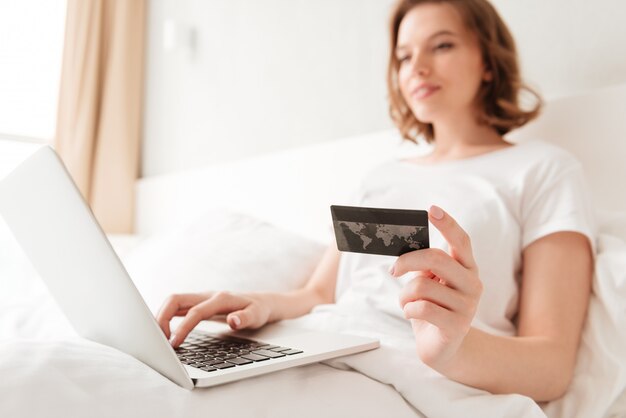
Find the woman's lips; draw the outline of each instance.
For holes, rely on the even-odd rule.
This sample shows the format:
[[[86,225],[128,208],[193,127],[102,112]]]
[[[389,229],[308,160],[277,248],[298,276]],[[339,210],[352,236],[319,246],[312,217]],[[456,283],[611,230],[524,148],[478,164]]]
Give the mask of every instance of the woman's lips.
[[[421,100],[431,96],[441,88],[437,86],[423,85],[418,87],[412,91],[411,96],[412,97],[417,100]]]

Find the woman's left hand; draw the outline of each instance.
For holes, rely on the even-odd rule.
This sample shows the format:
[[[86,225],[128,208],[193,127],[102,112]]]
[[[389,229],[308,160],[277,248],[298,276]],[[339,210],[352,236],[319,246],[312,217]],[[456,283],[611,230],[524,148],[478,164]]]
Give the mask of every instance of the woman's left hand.
[[[432,248],[409,252],[399,256],[390,272],[396,278],[408,272],[416,272],[415,277],[405,285],[400,294],[400,303],[406,318],[411,321],[416,343],[417,352],[424,363],[439,371],[453,360],[470,329],[482,292],[482,284],[479,278],[478,269],[474,259],[469,236],[452,217],[437,206],[431,206],[429,213],[429,220],[441,233],[449,244],[450,254],[440,249]]]

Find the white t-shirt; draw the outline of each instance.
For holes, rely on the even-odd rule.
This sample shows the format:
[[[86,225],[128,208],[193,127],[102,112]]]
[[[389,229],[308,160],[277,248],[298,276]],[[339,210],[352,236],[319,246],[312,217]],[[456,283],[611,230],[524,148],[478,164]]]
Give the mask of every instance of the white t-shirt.
[[[575,231],[587,235],[595,251],[596,227],[591,203],[581,165],[572,155],[553,145],[540,141],[527,141],[516,145],[470,158],[426,165],[394,159],[378,165],[365,175],[353,199],[355,206],[427,210],[433,204],[438,205],[450,214],[470,236],[474,255],[484,288],[473,326],[498,335],[515,335],[515,328],[512,321],[517,311],[523,249],[537,239],[558,231]],[[398,279],[392,278],[387,271],[398,257],[343,252],[339,264],[336,298],[338,307],[358,304],[398,318],[405,319],[399,304],[399,293],[404,283],[416,274],[410,272]],[[448,251],[448,245],[434,225],[430,225],[430,246]]]

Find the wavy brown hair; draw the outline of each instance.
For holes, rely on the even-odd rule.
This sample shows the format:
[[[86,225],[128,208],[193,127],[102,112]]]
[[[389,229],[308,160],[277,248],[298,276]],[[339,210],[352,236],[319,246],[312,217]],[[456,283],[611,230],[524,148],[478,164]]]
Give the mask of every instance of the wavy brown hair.
[[[407,13],[415,6],[427,3],[450,4],[459,12],[467,28],[477,35],[485,66],[492,74],[492,80],[481,85],[476,100],[480,104],[477,116],[478,123],[491,125],[501,135],[522,126],[539,115],[542,105],[542,99],[537,93],[522,82],[520,72],[515,42],[508,28],[495,9],[487,0],[399,0],[394,7],[390,19],[390,48],[387,78],[390,106],[390,116],[404,138],[415,143],[420,134],[429,142],[434,140],[434,130],[432,124],[420,122],[414,115],[402,96],[398,82],[398,72],[400,64],[395,52],[400,24]],[[531,110],[523,110],[519,103],[520,93],[525,90],[537,99]]]

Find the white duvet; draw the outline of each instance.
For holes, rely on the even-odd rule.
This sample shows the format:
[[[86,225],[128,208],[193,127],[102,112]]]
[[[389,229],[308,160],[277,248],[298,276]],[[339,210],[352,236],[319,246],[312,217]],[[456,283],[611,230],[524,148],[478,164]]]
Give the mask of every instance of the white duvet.
[[[406,323],[379,315],[371,316],[365,306],[320,306],[310,315],[291,321],[300,326],[336,330],[375,336],[381,339],[381,349],[315,364],[278,372],[212,388],[186,391],[133,358],[116,350],[78,338],[32,271],[22,263],[7,265],[6,252],[2,269],[0,307],[0,417],[59,416],[173,417],[217,416],[320,417],[368,416],[495,417],[603,417],[613,405],[613,414],[623,416],[614,404],[626,385],[626,216],[606,218],[601,226],[593,296],[585,329],[574,381],[567,395],[560,400],[540,406],[528,398],[517,395],[494,395],[450,381],[421,364],[415,357],[411,340],[399,336]],[[136,277],[138,287],[149,302],[157,300],[169,289]],[[127,265],[140,276],[142,264],[149,261],[145,254]],[[227,226],[231,231],[242,225],[240,220]],[[247,223],[245,229],[262,227]],[[237,261],[234,254],[225,263]]]

